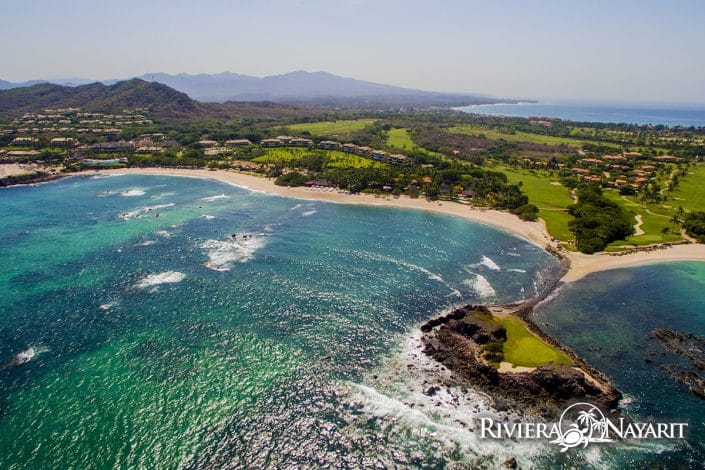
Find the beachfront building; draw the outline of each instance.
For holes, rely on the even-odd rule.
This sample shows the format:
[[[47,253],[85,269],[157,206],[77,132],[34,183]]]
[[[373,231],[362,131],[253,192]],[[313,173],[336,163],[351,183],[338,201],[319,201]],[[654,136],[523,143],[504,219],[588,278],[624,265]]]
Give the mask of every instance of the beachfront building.
[[[321,188],[328,188],[333,187],[333,184],[328,181],[329,180],[323,179],[318,179],[316,180],[310,180],[306,182],[305,182],[304,186],[306,187]]]
[[[331,141],[327,140],[323,141],[318,144],[318,148],[326,150],[338,150],[341,148],[341,144],[335,141]],[[352,145],[354,144],[349,144]]]

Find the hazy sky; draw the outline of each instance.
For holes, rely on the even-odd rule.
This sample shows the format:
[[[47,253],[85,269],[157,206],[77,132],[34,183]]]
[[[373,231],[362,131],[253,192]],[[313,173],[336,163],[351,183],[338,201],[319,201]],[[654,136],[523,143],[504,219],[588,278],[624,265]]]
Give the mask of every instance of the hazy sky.
[[[344,76],[430,90],[485,93],[503,97],[616,101],[685,101],[705,103],[705,0],[614,0],[610,1],[470,0],[427,1],[415,0],[201,0],[131,0],[117,1],[75,0],[0,0],[0,79],[15,81],[40,78],[81,77],[100,79],[129,77],[147,72],[192,73],[230,71],[261,76],[301,69],[311,71],[324,70]]]

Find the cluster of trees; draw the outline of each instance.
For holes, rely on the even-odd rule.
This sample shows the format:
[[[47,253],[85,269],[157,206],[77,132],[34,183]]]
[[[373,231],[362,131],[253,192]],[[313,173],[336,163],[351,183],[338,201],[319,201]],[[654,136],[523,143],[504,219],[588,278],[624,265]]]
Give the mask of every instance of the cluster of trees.
[[[509,183],[504,173],[461,165],[454,165],[441,169],[433,169],[416,166],[403,168],[390,166],[355,168],[351,167],[326,169],[324,163],[311,156],[287,163],[290,167],[298,170],[284,174],[270,174],[276,178],[276,184],[290,186],[301,186],[309,179],[325,179],[334,185],[354,193],[361,192],[388,192],[395,195],[405,194],[415,198],[422,194],[431,199],[454,196],[466,189],[471,189],[474,199],[498,209],[512,211],[525,220],[535,220],[538,215],[538,207],[528,203],[528,197],[522,193],[518,185]]]
[[[581,252],[590,254],[601,251],[612,241],[624,239],[634,233],[633,220],[619,205],[603,196],[601,187],[594,185],[588,185],[578,189],[578,203],[568,207],[569,213],[576,218],[569,223],[569,229],[575,235],[576,246]]]
[[[684,219],[683,225],[689,235],[695,238],[701,243],[705,243],[705,211],[694,211],[687,214]]]

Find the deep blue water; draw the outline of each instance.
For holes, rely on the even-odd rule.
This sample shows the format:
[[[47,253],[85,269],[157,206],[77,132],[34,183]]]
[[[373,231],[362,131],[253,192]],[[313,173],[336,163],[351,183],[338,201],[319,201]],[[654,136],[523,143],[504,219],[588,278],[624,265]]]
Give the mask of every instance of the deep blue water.
[[[643,125],[647,124],[672,126],[705,126],[705,105],[650,105],[616,104],[562,103],[538,103],[483,105],[463,107],[458,109],[471,113],[518,117],[550,117],[581,122],[622,123]]]
[[[210,181],[186,178],[128,175],[112,177],[82,177],[0,191],[0,260],[0,468],[213,467],[225,466],[276,467],[407,465],[437,467],[468,458],[503,459],[511,455],[504,447],[461,450],[469,433],[454,423],[441,427],[433,423],[445,419],[430,397],[428,414],[406,405],[409,387],[388,379],[385,393],[375,389],[372,377],[386,372],[422,386],[423,374],[384,366],[418,323],[454,304],[484,301],[508,301],[534,295],[540,282],[556,273],[557,261],[536,247],[496,230],[458,219],[421,212],[323,203],[269,196]]]

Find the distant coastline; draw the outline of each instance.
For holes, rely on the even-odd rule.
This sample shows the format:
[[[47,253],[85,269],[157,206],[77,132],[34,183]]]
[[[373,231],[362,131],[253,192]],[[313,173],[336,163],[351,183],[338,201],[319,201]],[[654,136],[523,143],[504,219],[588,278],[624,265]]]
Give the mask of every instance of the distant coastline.
[[[705,104],[642,104],[567,102],[533,102],[522,100],[515,103],[481,104],[453,108],[454,110],[469,113],[511,117],[544,117],[560,119],[578,122],[609,123],[615,124],[620,123],[642,125],[662,125],[671,127],[678,126],[688,127],[692,126],[697,127],[705,126]]]

